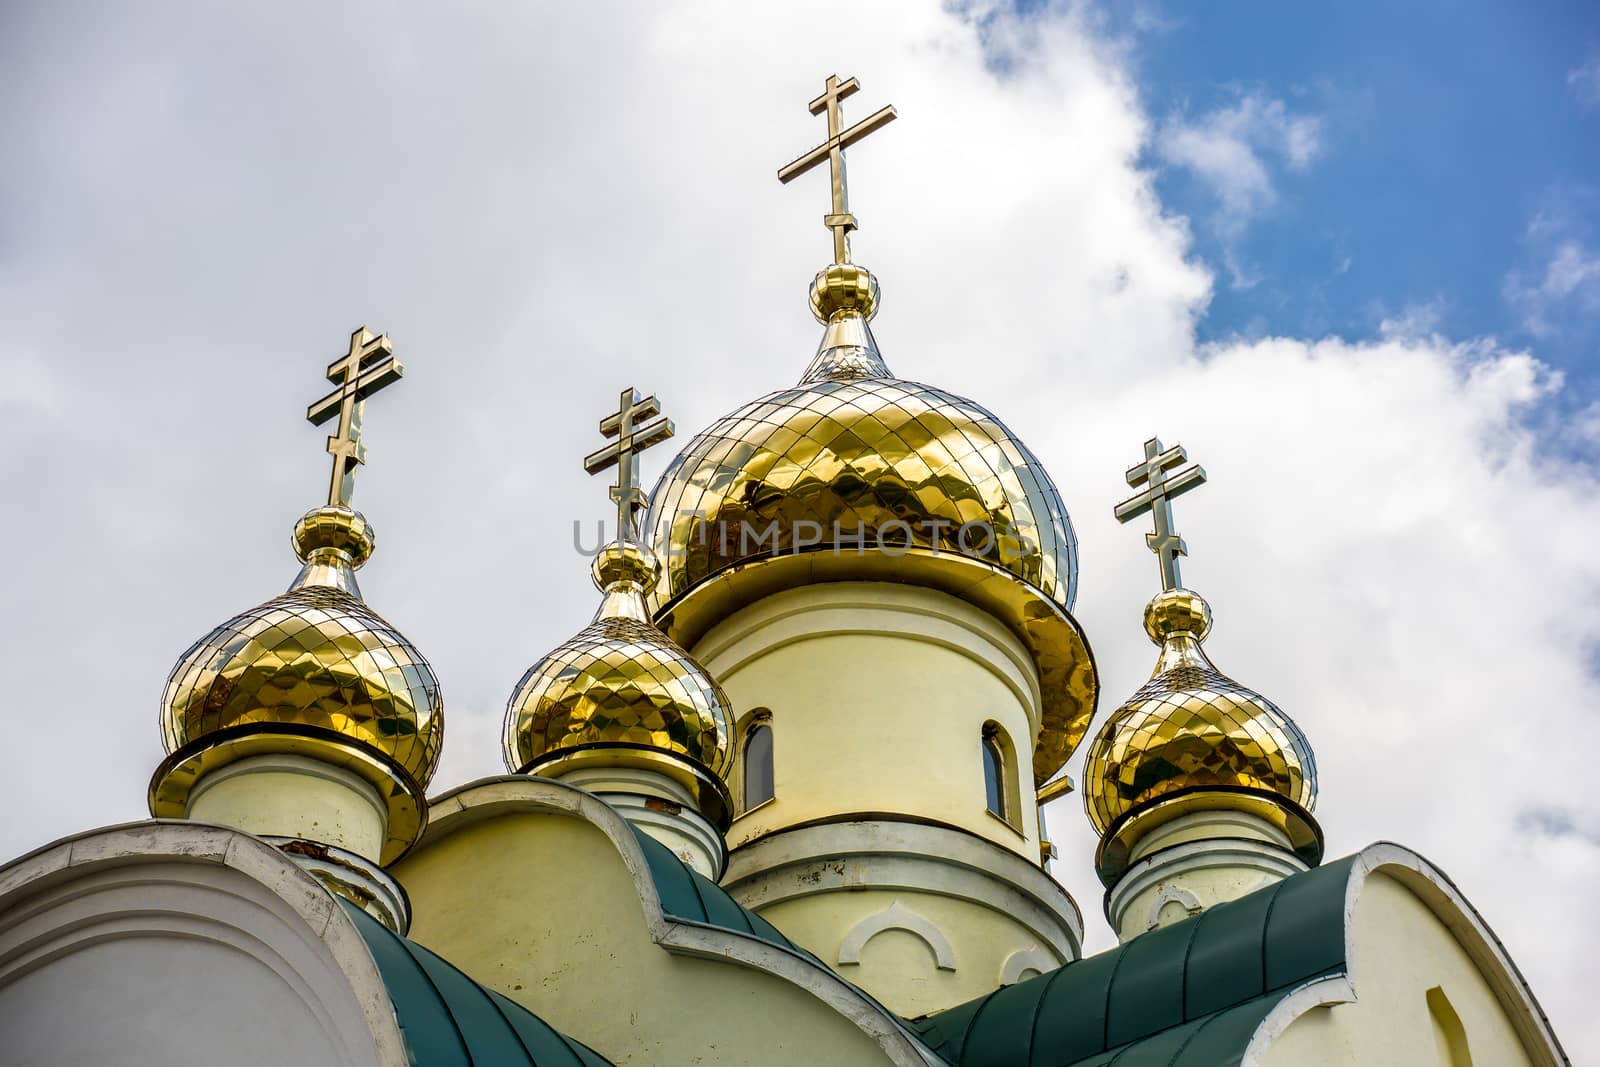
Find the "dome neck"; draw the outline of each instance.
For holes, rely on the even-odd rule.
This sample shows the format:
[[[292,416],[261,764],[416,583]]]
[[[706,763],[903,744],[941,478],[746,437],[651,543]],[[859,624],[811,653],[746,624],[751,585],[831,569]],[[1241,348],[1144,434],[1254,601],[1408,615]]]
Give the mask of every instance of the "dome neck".
[[[289,587],[289,592],[310,587],[337,589],[359,599],[361,594],[354,572],[370,558],[375,546],[375,537],[372,527],[360,513],[344,505],[330,505],[314,509],[298,519],[292,535],[294,550],[304,566]]]
[[[1204,652],[1201,640],[1190,632],[1169,633],[1163,638],[1157,662],[1152,674],[1152,678],[1183,668],[1196,669],[1216,673],[1215,667]]]
[[[863,379],[892,377],[878,349],[866,317],[857,309],[844,309],[835,313],[826,323],[823,338],[811,363],[800,381],[804,385],[827,381],[849,381]]]
[[[310,553],[298,574],[288,588],[290,592],[306,588],[328,588],[338,590],[358,599],[363,599],[349,554],[335,548],[323,548]]]
[[[624,619],[648,624],[652,621],[645,604],[644,589],[635,583],[618,581],[604,591],[604,597],[593,618],[595,622],[611,619]]]

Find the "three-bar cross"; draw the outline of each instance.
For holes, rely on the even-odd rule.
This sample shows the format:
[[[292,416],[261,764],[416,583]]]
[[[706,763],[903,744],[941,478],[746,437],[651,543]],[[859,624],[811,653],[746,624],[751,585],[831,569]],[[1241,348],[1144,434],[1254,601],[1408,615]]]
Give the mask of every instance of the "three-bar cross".
[[[338,416],[337,432],[327,438],[327,451],[333,458],[328,497],[328,505],[349,507],[352,499],[355,467],[365,462],[365,449],[359,440],[365,398],[399,379],[403,373],[403,365],[393,358],[391,343],[386,334],[375,337],[363,326],[352,333],[347,354],[327,366],[326,377],[337,385],[335,389],[308,408],[307,419],[314,425],[320,425]]]
[[[842,82],[835,74],[825,80],[825,92],[808,104],[811,115],[827,113],[828,139],[778,171],[778,179],[785,184],[827,160],[831,172],[832,211],[824,217],[824,225],[833,232],[835,263],[850,263],[849,233],[858,223],[849,210],[843,150],[895,119],[896,113],[892,105],[883,108],[847,129],[842,129],[841,101],[858,91],[861,86],[853,77]]]
[[[1168,472],[1187,462],[1186,452],[1180,444],[1166,449],[1157,437],[1144,443],[1145,460],[1127,469],[1125,477],[1131,487],[1147,486],[1143,491],[1116,506],[1113,514],[1123,524],[1148,512],[1153,514],[1155,532],[1146,535],[1147,544],[1159,559],[1164,591],[1181,588],[1178,557],[1187,554],[1186,544],[1174,528],[1170,500],[1206,482],[1205,469],[1196,465],[1169,477]]]
[[[649,502],[638,483],[638,473],[634,458],[640,452],[671,437],[675,431],[672,420],[660,416],[659,402],[654,395],[642,399],[636,388],[630,387],[621,391],[618,411],[600,421],[600,433],[615,440],[584,458],[584,469],[591,475],[615,465],[618,469],[617,479],[609,494],[617,505],[618,541],[638,540],[633,516]]]

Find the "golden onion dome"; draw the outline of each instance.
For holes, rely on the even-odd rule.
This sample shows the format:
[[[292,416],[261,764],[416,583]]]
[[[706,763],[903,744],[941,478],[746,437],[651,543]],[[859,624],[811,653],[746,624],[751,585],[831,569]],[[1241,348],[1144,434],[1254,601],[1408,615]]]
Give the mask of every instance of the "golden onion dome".
[[[1269,819],[1285,828],[1297,850],[1320,852],[1320,834],[1310,816],[1318,789],[1312,747],[1292,719],[1267,698],[1218,672],[1200,647],[1211,626],[1211,609],[1200,596],[1182,588],[1159,593],[1145,609],[1145,629],[1162,650],[1152,677],[1110,717],[1093,742],[1085,761],[1084,794],[1087,813],[1094,826],[1108,842],[1131,818],[1171,798],[1199,791],[1225,791],[1246,798],[1269,798]],[[1124,860],[1126,849],[1114,850]]]
[[[1076,538],[1058,492],[1035,455],[993,414],[970,400],[925,384],[895,378],[884,363],[867,324],[879,303],[878,284],[864,268],[837,263],[818,275],[811,287],[811,309],[827,330],[799,385],[769,394],[736,410],[694,438],[669,466],[651,495],[646,538],[666,566],[650,601],[663,628],[688,645],[742,603],[787,584],[854,579],[920,582],[971,600],[1003,617],[1034,654],[1047,702],[1045,731],[1034,764],[1040,784],[1059,770],[1088,727],[1097,685],[1087,646],[1068,612],[1074,600],[1077,572]],[[741,573],[766,567],[762,577]],[[733,588],[747,577],[745,593]]]
[[[505,762],[513,772],[549,774],[575,762],[641,763],[664,771],[695,793],[708,820],[725,829],[731,805],[723,782],[732,759],[727,698],[701,665],[651,623],[643,598],[660,570],[648,551],[631,542],[614,542],[600,551],[593,568],[594,581],[606,596],[592,623],[539,661],[522,676],[508,704],[504,736]]]
[[[750,559],[808,551],[858,553],[862,545],[926,551],[981,560],[1023,579],[1068,610],[1073,603],[1077,569],[1075,536],[1060,496],[1037,457],[990,412],[970,400],[933,387],[891,376],[865,323],[877,306],[877,284],[864,269],[846,264],[821,273],[812,286],[812,310],[829,326],[816,356],[798,386],[771,393],[729,414],[695,438],[670,465],[653,493],[648,527],[656,557],[668,561],[657,599],[670,602],[697,583]]]
[[[225,622],[190,647],[169,676],[160,714],[167,756],[151,783],[151,811],[159,817],[183,817],[191,786],[207,771],[250,755],[287,751],[327,757],[370,780],[390,807],[390,828],[383,863],[405,849],[420,827],[423,793],[440,759],[444,723],[440,687],[426,659],[400,632],[365,605],[353,573],[372,553],[375,537],[365,518],[350,508],[329,506],[310,512],[295,525],[294,546],[303,568],[287,592]]]

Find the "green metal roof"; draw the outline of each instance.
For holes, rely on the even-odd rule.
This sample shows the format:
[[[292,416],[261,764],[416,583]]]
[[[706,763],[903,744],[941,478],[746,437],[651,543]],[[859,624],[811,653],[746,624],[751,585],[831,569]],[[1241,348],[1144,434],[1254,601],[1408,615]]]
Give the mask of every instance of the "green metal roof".
[[[1178,923],[1144,934],[1120,946],[909,1024],[932,1050],[955,1067],[1227,1067],[1238,1063],[1255,1029],[1278,1002],[1307,981],[1346,970],[1344,899],[1353,856],[1296,875]]]
[[[666,846],[630,824],[630,828],[641,845],[665,913],[676,919],[708,925],[751,936],[814,960],[814,956],[797,946],[763,918],[738,904],[727,892],[685,864]]]
[[[433,1067],[478,1067],[527,1064],[542,1067],[611,1067],[610,1061],[557,1031],[523,1007],[496,992],[484,988],[436,954],[400,936],[352,904],[341,900],[369,948],[390,996],[413,1063]]]

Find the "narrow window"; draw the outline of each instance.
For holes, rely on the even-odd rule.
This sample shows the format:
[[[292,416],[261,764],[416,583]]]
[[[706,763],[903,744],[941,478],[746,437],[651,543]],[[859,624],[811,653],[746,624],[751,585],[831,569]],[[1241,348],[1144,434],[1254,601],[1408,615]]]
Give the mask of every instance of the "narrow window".
[[[773,744],[772,729],[767,721],[757,721],[746,733],[743,754],[743,808],[748,811],[774,797]]]
[[[1009,821],[1006,791],[1006,758],[998,736],[997,728],[990,724],[985,727],[982,737],[982,750],[987,809],[1003,820]]]

